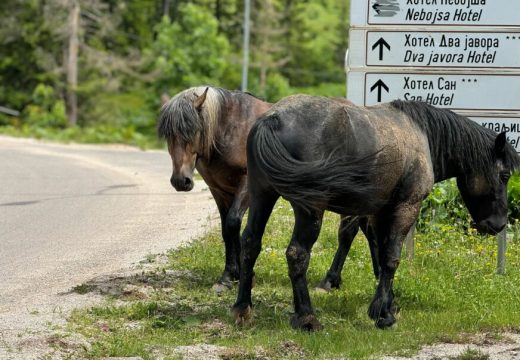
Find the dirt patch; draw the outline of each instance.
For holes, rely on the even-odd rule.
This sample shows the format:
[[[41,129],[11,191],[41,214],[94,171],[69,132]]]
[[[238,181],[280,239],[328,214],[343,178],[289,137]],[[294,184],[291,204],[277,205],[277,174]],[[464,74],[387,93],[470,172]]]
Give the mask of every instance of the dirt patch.
[[[498,336],[490,334],[480,334],[475,336],[467,337],[470,342],[464,343],[442,343],[424,347],[415,355],[408,357],[384,356],[382,360],[406,360],[410,359],[419,360],[486,360],[520,360],[520,334],[514,333],[506,333]]]
[[[213,320],[205,323],[200,326],[201,331],[207,335],[211,337],[217,337],[221,338],[229,336],[231,333],[229,325],[219,319],[215,319]]]
[[[81,358],[84,353],[90,350],[91,347],[87,340],[82,336],[78,334],[70,334],[56,333],[56,334],[45,336],[40,336],[36,334],[33,336],[26,336],[12,348],[13,356],[19,351],[23,351],[25,349],[32,349],[33,353],[38,354],[38,359],[51,359],[74,358]],[[31,358],[28,354],[26,358]]]
[[[175,354],[183,359],[198,360],[218,360],[222,359],[223,354],[230,350],[225,347],[212,345],[208,344],[196,344],[198,345],[186,346],[180,346],[175,348],[174,351]]]
[[[151,292],[157,289],[165,289],[173,287],[179,280],[190,280],[195,281],[199,280],[195,275],[188,271],[166,270],[154,270],[152,271],[142,271],[130,272],[101,276],[74,287],[70,291],[64,294],[74,293],[81,294],[93,293],[94,294],[119,298],[125,298],[128,300],[142,300],[148,298]]]
[[[273,349],[267,350],[260,346],[255,347],[252,351],[239,348],[232,348],[207,344],[198,344],[190,346],[180,346],[173,349],[173,354],[187,360],[234,360],[248,359],[255,360],[288,359],[306,359],[308,357],[305,351],[292,341],[287,341],[281,343]]]

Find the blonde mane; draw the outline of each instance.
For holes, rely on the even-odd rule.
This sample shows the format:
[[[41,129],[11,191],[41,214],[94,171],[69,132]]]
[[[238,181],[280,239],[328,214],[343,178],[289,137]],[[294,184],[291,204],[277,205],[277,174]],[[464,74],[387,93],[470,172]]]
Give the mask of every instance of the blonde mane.
[[[193,94],[200,97],[204,92],[207,87],[208,90],[206,98],[202,106],[202,115],[205,120],[206,126],[205,139],[201,139],[203,146],[208,152],[217,147],[216,140],[216,131],[221,113],[221,104],[223,101],[223,96],[219,91],[212,87],[199,86],[187,90],[193,90]]]
[[[208,86],[199,86],[186,89],[175,96],[162,107],[159,122],[158,130],[159,136],[168,139],[178,138],[187,143],[194,144],[199,139],[200,150],[208,159],[212,150],[217,148],[216,138],[217,134],[218,122],[221,115],[221,109],[225,99],[225,90]],[[208,91],[200,113],[195,107],[194,103],[197,98],[203,94],[207,87]]]

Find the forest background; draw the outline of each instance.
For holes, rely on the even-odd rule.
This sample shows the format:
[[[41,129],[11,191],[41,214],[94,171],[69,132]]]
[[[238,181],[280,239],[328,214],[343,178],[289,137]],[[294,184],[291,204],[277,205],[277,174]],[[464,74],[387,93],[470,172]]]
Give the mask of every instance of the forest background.
[[[236,0],[2,0],[0,7],[0,105],[20,113],[14,116],[0,113],[0,132],[15,135],[92,142],[123,142],[145,147],[158,146],[154,128],[161,100],[191,86],[207,84],[238,90],[241,83],[244,1]],[[348,28],[349,0],[251,0],[251,41],[248,91],[271,102],[293,93],[303,93],[336,96],[345,96],[344,54],[348,46]]]

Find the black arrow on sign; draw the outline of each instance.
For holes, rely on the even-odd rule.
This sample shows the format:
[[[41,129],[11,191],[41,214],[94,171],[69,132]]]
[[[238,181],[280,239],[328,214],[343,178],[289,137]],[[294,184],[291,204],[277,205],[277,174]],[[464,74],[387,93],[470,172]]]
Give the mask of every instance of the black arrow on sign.
[[[377,12],[375,13],[380,14],[380,10],[378,9],[382,6],[380,4],[376,3],[371,7]]]
[[[380,79],[370,88],[370,92],[373,92],[377,87],[377,102],[381,102],[381,97],[382,93],[381,89],[384,88],[388,94],[389,90],[389,89],[387,85]]]
[[[375,50],[378,46],[379,48],[379,59],[380,61],[383,60],[383,55],[384,47],[385,47],[389,50],[391,49],[390,45],[381,37],[372,47],[372,50]]]

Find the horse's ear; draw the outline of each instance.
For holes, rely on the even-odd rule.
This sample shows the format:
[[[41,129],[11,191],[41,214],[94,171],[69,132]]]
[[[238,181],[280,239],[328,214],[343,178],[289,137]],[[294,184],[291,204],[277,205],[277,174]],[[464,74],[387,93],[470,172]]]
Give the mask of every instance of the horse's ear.
[[[500,132],[502,133],[498,134],[495,140],[494,150],[496,155],[499,157],[503,157],[505,154],[505,149],[507,141],[507,139],[506,132]]]
[[[197,111],[200,111],[202,108],[202,106],[206,99],[207,94],[209,87],[207,87],[202,95],[198,96],[197,97],[194,102],[194,105]]]

